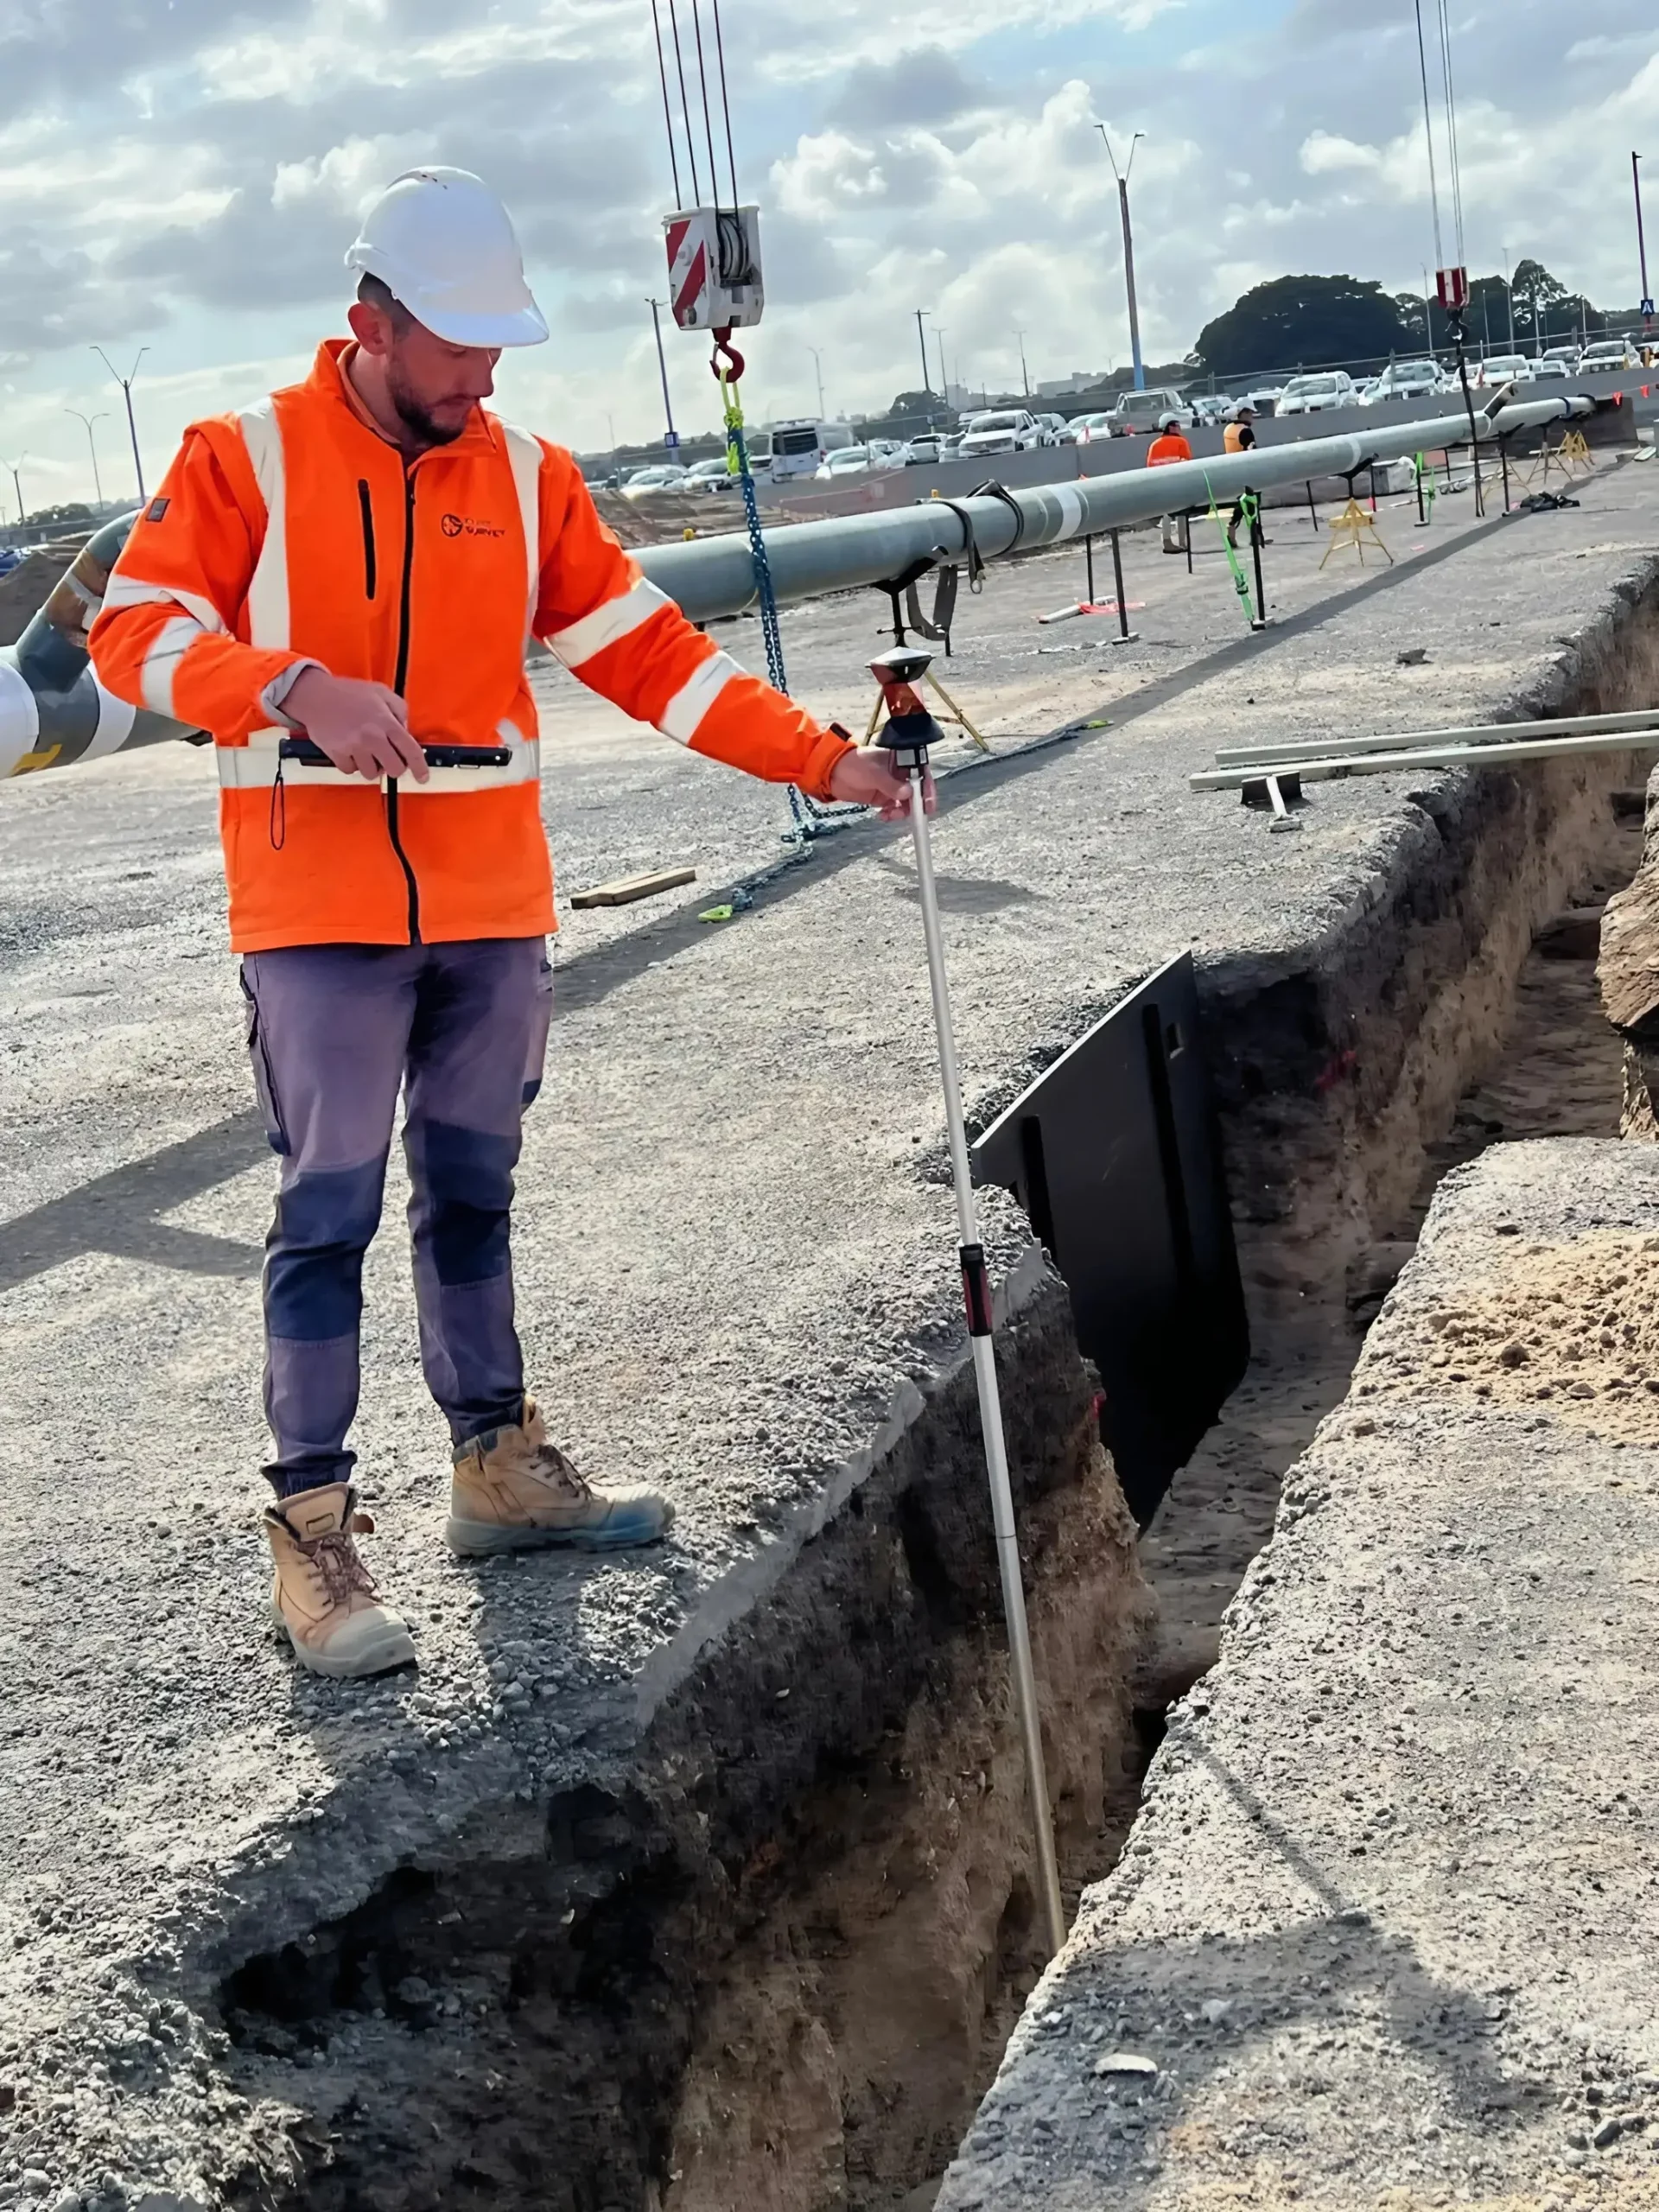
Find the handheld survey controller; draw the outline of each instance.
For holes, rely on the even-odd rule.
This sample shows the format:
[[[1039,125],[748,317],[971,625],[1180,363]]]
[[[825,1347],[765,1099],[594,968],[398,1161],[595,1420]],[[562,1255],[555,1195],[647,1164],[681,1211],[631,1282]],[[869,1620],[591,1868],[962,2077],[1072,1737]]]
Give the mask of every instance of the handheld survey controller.
[[[435,768],[485,769],[507,766],[512,760],[511,749],[504,746],[480,747],[434,742],[422,747],[429,766]],[[335,766],[325,751],[308,737],[291,736],[279,741],[278,760],[309,766]]]

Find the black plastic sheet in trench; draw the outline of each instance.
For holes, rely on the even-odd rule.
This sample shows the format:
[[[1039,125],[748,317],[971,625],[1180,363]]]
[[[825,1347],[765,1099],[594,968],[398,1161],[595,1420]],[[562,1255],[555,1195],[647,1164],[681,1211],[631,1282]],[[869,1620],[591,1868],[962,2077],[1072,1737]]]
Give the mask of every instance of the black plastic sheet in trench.
[[[1211,1084],[1201,1046],[1195,970],[1185,953],[1154,973],[1065,1053],[982,1136],[972,1151],[976,1177],[1012,1191],[1069,1286],[1080,1349],[1098,1368],[1104,1392],[1100,1426],[1131,1510],[1143,1526],[1241,1378],[1249,1357],[1249,1334]]]

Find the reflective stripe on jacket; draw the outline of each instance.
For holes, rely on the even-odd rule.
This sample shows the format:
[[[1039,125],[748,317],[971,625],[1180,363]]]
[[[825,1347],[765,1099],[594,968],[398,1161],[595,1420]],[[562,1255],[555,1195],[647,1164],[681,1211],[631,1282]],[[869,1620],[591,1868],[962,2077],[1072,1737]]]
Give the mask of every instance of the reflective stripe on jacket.
[[[538,726],[523,659],[532,632],[589,687],[692,750],[823,798],[845,744],[721,652],[648,582],[601,521],[571,454],[478,410],[454,442],[423,452],[410,464],[359,417],[342,386],[344,340],[325,343],[308,379],[238,413],[195,423],[119,558],[90,642],[99,677],[118,696],[208,730],[214,738],[233,945],[238,951],[321,943],[397,944],[538,935],[555,928],[550,867],[540,816]],[[389,685],[406,700],[410,730],[424,742],[508,747],[505,767],[433,769],[429,784],[365,782],[278,760],[285,688],[306,664]]]
[[[1186,438],[1178,431],[1162,433],[1149,445],[1147,459],[1147,467],[1156,467],[1191,460],[1192,456],[1191,446]]]

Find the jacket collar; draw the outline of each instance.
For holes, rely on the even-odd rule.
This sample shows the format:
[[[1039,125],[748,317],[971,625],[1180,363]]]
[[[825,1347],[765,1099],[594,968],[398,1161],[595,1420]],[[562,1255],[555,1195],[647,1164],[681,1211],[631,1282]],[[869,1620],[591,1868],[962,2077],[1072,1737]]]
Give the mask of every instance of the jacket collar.
[[[394,444],[365,420],[346,389],[341,361],[354,342],[350,338],[330,338],[321,344],[303,390],[347,416],[358,435],[373,439],[377,444]],[[482,407],[475,406],[461,435],[446,446],[430,448],[416,459],[422,461],[434,456],[497,449],[499,441],[495,421]]]

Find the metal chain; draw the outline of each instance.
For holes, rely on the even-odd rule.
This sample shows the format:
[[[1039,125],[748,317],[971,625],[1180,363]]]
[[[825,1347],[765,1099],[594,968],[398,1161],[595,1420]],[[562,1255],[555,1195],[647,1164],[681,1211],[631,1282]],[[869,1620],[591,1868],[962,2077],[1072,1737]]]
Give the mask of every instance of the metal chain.
[[[743,499],[769,683],[781,694],[789,696],[777,601],[761,525],[752,467],[747,453],[741,406],[735,387],[738,375],[721,360],[718,345],[713,364],[721,391],[724,423],[728,438],[728,466],[739,478]],[[810,798],[791,783],[785,787],[792,823],[785,841],[802,847],[820,832],[829,818]]]

